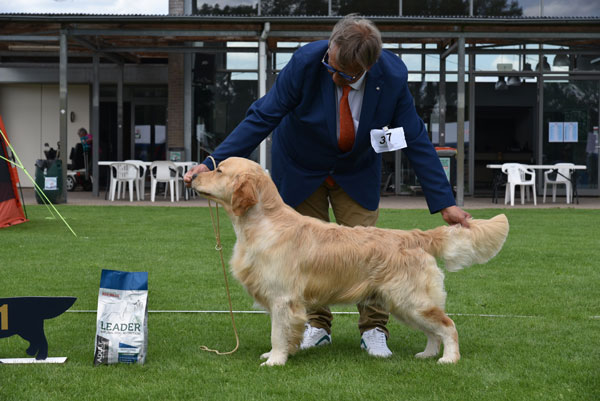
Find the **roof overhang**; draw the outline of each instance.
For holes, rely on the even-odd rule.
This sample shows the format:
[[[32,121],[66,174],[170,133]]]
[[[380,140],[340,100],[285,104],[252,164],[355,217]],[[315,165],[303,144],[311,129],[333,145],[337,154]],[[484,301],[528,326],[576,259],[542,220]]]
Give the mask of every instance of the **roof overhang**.
[[[328,38],[333,26],[340,18],[333,17],[261,16],[176,16],[116,15],[0,14],[2,29],[0,36],[0,58],[25,61],[58,56],[60,35],[67,35],[69,56],[88,58],[95,53],[113,62],[137,63],[146,62],[157,62],[172,53],[201,52],[209,49],[197,46],[199,42],[258,41],[266,23],[270,24],[268,44],[271,49],[277,48],[277,42],[306,42]],[[368,17],[373,20],[381,31],[384,42],[395,43],[435,43],[443,50],[459,37],[463,37],[468,45],[502,46],[530,44],[542,44],[568,47],[586,51],[597,51],[600,47],[600,18],[524,18],[426,17]]]

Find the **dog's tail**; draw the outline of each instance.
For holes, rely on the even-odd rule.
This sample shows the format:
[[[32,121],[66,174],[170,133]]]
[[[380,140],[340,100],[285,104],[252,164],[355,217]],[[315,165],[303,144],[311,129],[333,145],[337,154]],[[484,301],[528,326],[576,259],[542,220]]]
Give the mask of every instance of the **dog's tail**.
[[[456,271],[473,264],[478,264],[485,263],[496,255],[502,247],[508,234],[509,228],[508,220],[503,213],[487,220],[481,219],[474,219],[469,221],[470,228],[465,228],[459,225],[439,227],[433,230],[434,238],[438,238],[432,242],[430,251],[433,255],[442,259],[445,261],[445,268],[449,271]]]

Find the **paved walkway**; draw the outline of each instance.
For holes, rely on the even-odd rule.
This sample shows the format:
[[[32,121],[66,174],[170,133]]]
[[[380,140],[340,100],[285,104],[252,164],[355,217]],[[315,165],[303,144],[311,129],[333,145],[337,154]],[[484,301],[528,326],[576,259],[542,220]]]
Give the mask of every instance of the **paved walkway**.
[[[112,202],[105,199],[105,194],[103,190],[97,198],[90,192],[76,191],[67,193],[67,204],[71,205],[130,206],[170,206],[179,207],[208,206],[206,199],[199,197],[189,200],[170,203],[170,197],[157,196],[154,203],[150,202],[148,193],[146,193],[146,200],[130,202],[126,200],[119,200]],[[565,204],[565,197],[557,197],[557,203],[552,203],[551,196],[546,198],[546,203],[542,203],[542,197],[538,197],[536,206],[530,201],[521,206],[520,199],[515,201],[514,209],[543,208],[567,208],[590,209],[600,209],[600,197],[579,197],[579,204]],[[385,196],[381,198],[380,207],[390,209],[427,209],[426,202],[424,196]],[[489,197],[465,197],[463,209],[506,208],[511,208],[510,204],[505,206],[502,197],[496,205]],[[23,188],[24,201],[26,205],[37,204],[32,188]]]

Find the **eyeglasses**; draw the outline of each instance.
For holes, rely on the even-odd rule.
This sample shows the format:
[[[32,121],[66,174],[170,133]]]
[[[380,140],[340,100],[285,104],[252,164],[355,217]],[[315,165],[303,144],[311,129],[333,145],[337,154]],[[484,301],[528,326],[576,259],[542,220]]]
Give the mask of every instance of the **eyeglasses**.
[[[334,74],[336,73],[344,79],[348,81],[353,81],[357,79],[362,73],[362,72],[353,76],[347,74],[337,70],[329,64],[328,65],[329,58],[328,54],[329,50],[328,49],[323,58],[321,62],[327,69],[327,70]]]

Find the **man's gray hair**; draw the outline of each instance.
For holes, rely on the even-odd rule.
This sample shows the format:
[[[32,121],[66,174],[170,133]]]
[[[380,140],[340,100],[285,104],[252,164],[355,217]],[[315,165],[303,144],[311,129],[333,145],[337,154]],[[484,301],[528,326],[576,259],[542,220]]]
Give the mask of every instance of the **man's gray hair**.
[[[336,56],[336,61],[340,68],[344,69],[349,67],[356,63],[366,70],[376,62],[381,53],[382,45],[382,41],[380,32],[371,20],[359,17],[357,14],[350,14],[337,22],[333,29],[329,39],[329,46],[333,46],[337,49]]]

